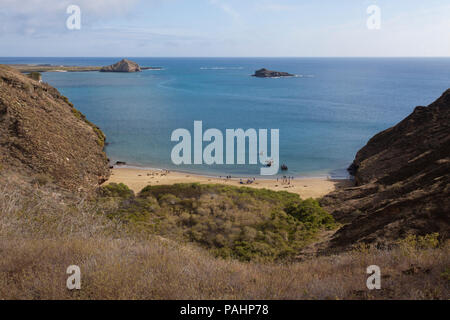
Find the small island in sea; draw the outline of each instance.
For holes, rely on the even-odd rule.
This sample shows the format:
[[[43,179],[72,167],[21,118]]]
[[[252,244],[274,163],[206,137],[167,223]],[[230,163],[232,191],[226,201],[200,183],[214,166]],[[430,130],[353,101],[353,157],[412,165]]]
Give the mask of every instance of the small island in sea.
[[[140,66],[135,62],[131,61],[127,59],[122,59],[122,60],[114,64],[107,66],[103,67],[98,71],[103,72],[141,72],[142,70]]]
[[[269,70],[265,68],[261,68],[263,69],[256,70],[254,75],[251,76],[262,78],[271,78],[288,77],[292,77],[296,75],[285,72],[275,71]]]

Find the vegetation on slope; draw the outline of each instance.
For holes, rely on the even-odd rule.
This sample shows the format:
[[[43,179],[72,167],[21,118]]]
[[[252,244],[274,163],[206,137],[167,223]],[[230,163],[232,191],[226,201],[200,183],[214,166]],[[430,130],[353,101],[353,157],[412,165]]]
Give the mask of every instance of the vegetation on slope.
[[[194,244],[183,244],[136,230],[134,223],[124,223],[119,219],[109,219],[106,214],[117,202],[113,197],[135,198],[125,186],[104,188],[111,198],[103,198],[100,206],[72,193],[65,193],[57,189],[50,183],[45,185],[31,184],[26,178],[0,172],[0,299],[449,299],[450,246],[438,240],[437,234],[424,237],[411,236],[401,242],[399,246],[391,250],[381,250],[364,246],[348,252],[288,263],[241,262],[235,259],[217,259],[206,250]],[[366,290],[366,267],[373,264],[380,266],[382,274],[381,290]],[[66,270],[69,265],[78,265],[82,273],[82,290],[66,290]],[[284,197],[273,193],[273,197]]]
[[[102,188],[103,201],[116,203],[107,215],[131,224],[140,230],[177,240],[193,242],[212,251],[217,256],[225,258],[234,258],[245,261],[271,261],[290,258],[299,253],[299,249],[312,241],[319,230],[335,228],[334,219],[321,208],[314,199],[302,200],[298,195],[286,192],[278,192],[262,189],[242,188],[220,185],[182,184],[163,186],[147,186],[136,196],[124,184],[111,184]]]

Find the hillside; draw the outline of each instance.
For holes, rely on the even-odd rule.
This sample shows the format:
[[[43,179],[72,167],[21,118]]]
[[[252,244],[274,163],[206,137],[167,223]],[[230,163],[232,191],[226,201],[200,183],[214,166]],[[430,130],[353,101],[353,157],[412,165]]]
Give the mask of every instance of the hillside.
[[[36,176],[38,180],[49,180],[62,187],[73,191],[90,190],[95,188],[109,176],[108,160],[103,150],[105,137],[99,128],[91,123],[63,96],[54,88],[44,83],[33,80],[12,68],[0,64],[0,170],[14,171],[30,177]]]
[[[334,250],[344,248],[359,242],[371,243],[380,246],[388,245],[410,233],[422,235],[437,232],[445,239],[449,237],[450,223],[450,88],[438,99],[427,107],[417,106],[413,113],[396,125],[374,136],[357,154],[353,163],[349,169],[355,176],[355,187],[343,189],[326,196],[321,203],[340,222],[345,224],[332,239],[328,247]]]

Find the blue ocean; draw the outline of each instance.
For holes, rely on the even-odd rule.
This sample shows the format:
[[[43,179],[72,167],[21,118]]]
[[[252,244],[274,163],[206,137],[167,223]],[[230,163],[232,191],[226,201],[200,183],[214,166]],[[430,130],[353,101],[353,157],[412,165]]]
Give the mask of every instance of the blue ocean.
[[[108,144],[105,150],[112,162],[125,161],[131,166],[168,169],[213,175],[254,176],[259,174],[260,165],[174,165],[171,161],[171,150],[176,143],[170,140],[172,131],[178,128],[186,128],[192,132],[195,119],[203,121],[203,129],[216,128],[225,133],[225,129],[280,129],[280,161],[289,167],[287,174],[294,176],[329,176],[333,178],[343,178],[347,176],[346,170],[358,150],[375,134],[395,124],[411,113],[415,106],[430,104],[450,86],[450,58],[129,58],[143,66],[161,67],[161,70],[146,70],[140,73],[56,72],[43,74],[43,80],[55,87],[72,101],[76,107],[105,132]],[[116,62],[122,58],[0,58],[0,63],[24,63],[70,65],[108,65]],[[296,77],[267,79],[251,77],[254,71],[264,67],[268,69],[293,73]]]

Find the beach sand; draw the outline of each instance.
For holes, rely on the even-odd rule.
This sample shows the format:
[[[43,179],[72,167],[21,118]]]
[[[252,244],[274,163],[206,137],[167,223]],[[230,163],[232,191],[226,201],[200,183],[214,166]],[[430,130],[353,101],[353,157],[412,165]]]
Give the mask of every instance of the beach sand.
[[[245,186],[257,188],[264,188],[277,191],[286,191],[299,194],[303,198],[316,198],[321,197],[341,186],[348,186],[352,183],[348,180],[330,180],[326,178],[295,178],[288,184],[283,184],[281,180],[271,179],[257,179],[251,184],[240,184],[240,178],[224,179],[226,178],[213,177],[173,171],[155,170],[128,168],[113,168],[110,179],[104,184],[113,183],[124,183],[137,194],[142,189],[148,185],[169,185],[179,183],[193,183],[195,182],[205,184],[222,184],[236,186]],[[241,180],[246,182],[247,178]]]

